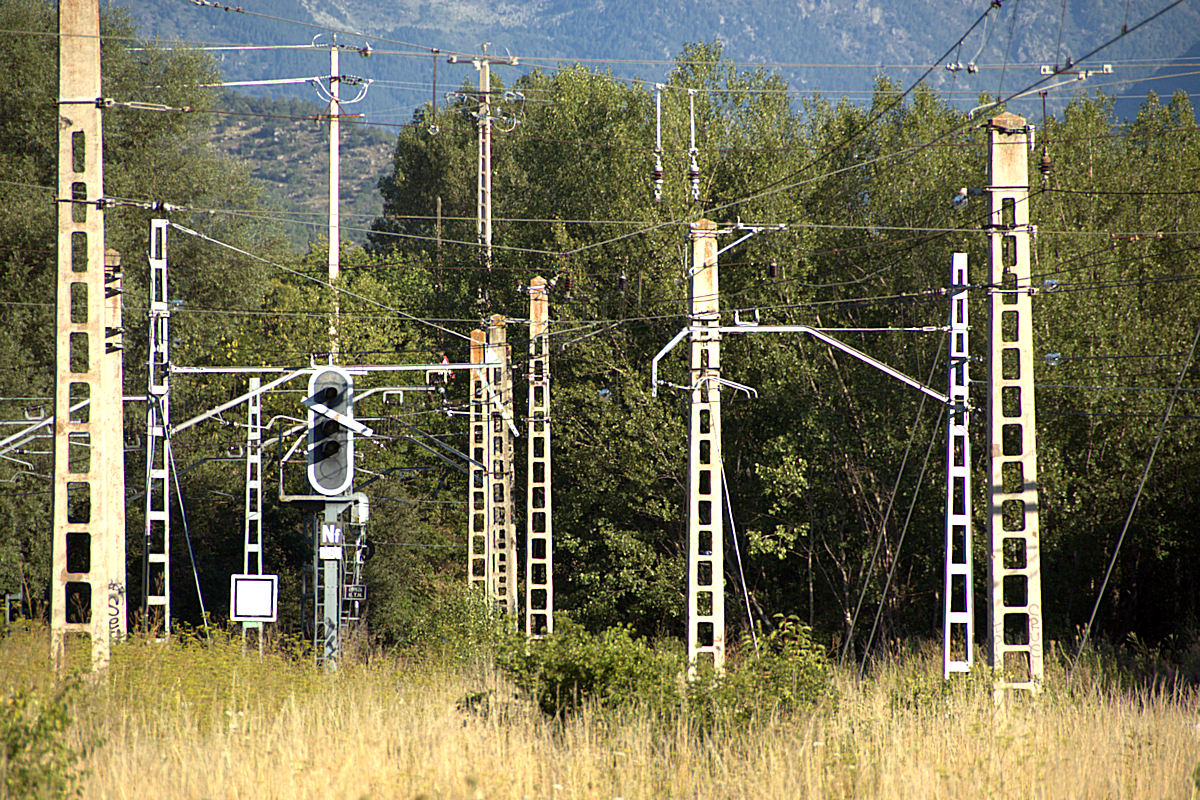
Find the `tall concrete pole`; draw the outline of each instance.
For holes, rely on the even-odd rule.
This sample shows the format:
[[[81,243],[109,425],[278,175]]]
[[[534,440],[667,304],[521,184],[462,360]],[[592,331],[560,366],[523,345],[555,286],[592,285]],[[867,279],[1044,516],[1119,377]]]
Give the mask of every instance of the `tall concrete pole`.
[[[481,245],[485,264],[490,274],[493,264],[492,241],[492,182],[491,143],[490,62],[485,58],[478,61],[480,102],[479,109],[479,148],[477,194],[477,236]]]
[[[119,548],[114,539],[125,536],[112,511],[125,495],[120,455],[113,452],[112,441],[122,441],[122,391],[116,374],[105,358],[106,331],[101,110],[96,101],[101,95],[99,8],[97,0],[59,0],[58,195],[58,259],[56,289],[56,365],[50,651],[55,668],[60,672],[67,668],[67,633],[80,632],[90,636],[91,666],[99,669],[108,662],[113,631],[108,612],[110,587],[124,587],[124,565],[112,563]],[[87,398],[89,405],[72,415],[69,407]]]
[[[492,271],[493,261],[492,230],[492,173],[491,154],[492,132],[492,114],[490,68],[493,63],[515,66],[518,62],[514,56],[492,57],[487,54],[487,44],[485,43],[479,56],[470,59],[479,76],[478,105],[475,113],[478,135],[476,232],[482,260],[488,272]],[[463,59],[456,55],[452,55],[447,58],[449,63],[460,63]]]
[[[989,564],[991,649],[992,667],[997,672],[996,699],[1001,700],[1006,690],[1040,691],[1043,674],[1043,643],[1039,516],[1031,296],[1028,176],[1029,128],[1023,118],[1006,112],[988,121],[990,202],[989,239],[990,290],[989,311],[990,350],[988,403],[989,409],[990,468],[988,529],[991,555]]]
[[[124,489],[123,383],[124,336],[122,306],[123,296],[123,278],[121,256],[116,250],[108,249],[105,254],[105,308],[106,326],[105,358],[106,382],[117,394],[116,423],[107,428],[105,440],[101,445],[113,459],[112,468],[120,483],[120,491],[112,491],[108,496],[108,515],[113,533],[109,538],[109,578],[106,588],[106,616],[110,641],[121,640],[128,634],[126,556],[126,515]]]
[[[687,494],[688,517],[687,536],[688,569],[687,590],[688,614],[687,646],[689,679],[695,677],[702,658],[718,675],[724,671],[725,647],[723,548],[723,512],[720,383],[720,350],[717,250],[717,225],[709,220],[700,220],[692,224],[690,233],[693,255],[690,273],[691,311],[690,364],[689,468]]]
[[[488,436],[490,465],[488,497],[491,507],[489,543],[491,551],[489,595],[505,614],[515,614],[517,610],[515,525],[512,500],[513,474],[513,443],[510,425],[513,418],[513,400],[511,370],[511,348],[508,342],[505,318],[500,315],[492,315],[488,330],[487,368],[488,382]]]
[[[488,425],[490,419],[487,376],[485,368],[487,343],[485,330],[477,329],[471,332],[470,356],[469,363],[480,366],[470,371],[469,405],[470,413],[468,450],[472,460],[468,468],[468,558],[467,570],[469,586],[478,588],[482,596],[489,597],[491,555],[490,536],[491,507],[489,489],[491,465]]]
[[[339,50],[335,34],[330,51],[330,92],[329,115],[330,123],[329,166],[328,282],[334,285],[340,276],[340,118],[341,112],[340,95]],[[339,352],[338,330],[340,319],[340,304],[335,294],[333,298],[334,308],[330,323],[330,351],[335,360]]]

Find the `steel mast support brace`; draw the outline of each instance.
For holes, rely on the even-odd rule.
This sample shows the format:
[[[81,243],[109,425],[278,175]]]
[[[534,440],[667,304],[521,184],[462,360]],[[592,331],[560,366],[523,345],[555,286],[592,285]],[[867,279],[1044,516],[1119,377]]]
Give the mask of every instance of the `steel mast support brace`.
[[[346,602],[361,602],[365,597],[348,597],[347,583],[361,578],[359,544],[362,538],[362,532],[369,518],[369,505],[367,496],[361,492],[338,498],[327,498],[322,513],[309,516],[314,529],[314,640],[317,662],[330,671],[336,670],[341,659],[344,634],[343,623],[358,618],[356,614],[345,614]],[[346,546],[352,546],[353,562],[347,565]],[[349,524],[343,522],[341,516],[350,510]],[[356,533],[353,542],[347,536],[347,528]]]
[[[690,235],[693,253],[690,281],[691,309],[690,344],[690,389],[687,551],[688,557],[687,602],[687,635],[688,677],[693,680],[702,664],[720,675],[725,669],[725,639],[723,547],[723,493],[721,477],[720,328],[718,303],[717,226],[710,220],[699,220],[691,225]]]
[[[149,302],[147,394],[146,475],[142,595],[143,624],[166,637],[171,631],[170,580],[170,485],[171,471],[168,436],[170,432],[170,306],[168,292],[168,221],[164,219],[151,220],[148,260],[150,272],[148,292]]]
[[[258,630],[257,640],[260,656],[263,650],[263,623],[274,619],[277,602],[277,576],[265,576],[263,572],[263,539],[262,417],[261,379],[253,376],[249,381],[250,397],[247,401],[246,477],[245,482],[243,569],[241,574],[231,578],[231,620],[239,599],[238,592],[243,581],[254,588],[258,596],[270,594],[270,609],[258,608],[252,610],[263,615],[262,619],[241,619],[244,642],[250,630]]]

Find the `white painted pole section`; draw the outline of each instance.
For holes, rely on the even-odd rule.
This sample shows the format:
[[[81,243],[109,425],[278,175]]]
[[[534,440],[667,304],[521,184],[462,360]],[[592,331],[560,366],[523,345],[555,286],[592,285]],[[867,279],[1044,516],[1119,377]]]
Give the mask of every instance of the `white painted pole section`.
[[[329,183],[328,282],[334,285],[340,276],[340,117],[341,111],[340,96],[339,50],[335,35],[330,50],[330,102],[329,107],[330,129],[329,154]],[[330,352],[335,358],[339,351],[338,332],[340,317],[340,304],[335,294],[333,299],[334,308],[330,324]]]
[[[718,299],[719,295],[716,252],[717,225],[708,219],[692,223],[690,235],[693,251],[691,278],[689,465],[687,493],[687,542],[688,564],[687,589],[687,646],[689,679],[695,678],[702,661],[717,674],[723,673],[725,661],[724,576],[723,567],[723,491],[720,473],[722,462]]]
[[[966,253],[954,253],[952,258],[950,306],[949,407],[947,417],[947,475],[945,525],[946,540],[943,597],[943,674],[946,679],[954,672],[969,672],[973,664],[974,638],[974,607],[973,603],[971,469],[969,429],[970,411],[969,405],[968,278]]]

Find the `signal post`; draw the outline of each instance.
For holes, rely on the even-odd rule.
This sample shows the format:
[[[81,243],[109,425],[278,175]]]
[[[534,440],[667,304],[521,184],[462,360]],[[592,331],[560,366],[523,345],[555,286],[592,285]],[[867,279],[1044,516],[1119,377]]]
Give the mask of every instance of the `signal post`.
[[[344,369],[332,365],[315,370],[310,379],[305,404],[309,408],[308,421],[307,476],[311,486],[320,497],[324,508],[313,516],[315,599],[314,637],[319,659],[330,669],[335,669],[341,654],[341,626],[345,561],[346,527],[341,520],[342,514],[351,507],[360,509],[350,524],[360,525],[366,522],[365,501],[358,504],[349,493],[354,477],[354,434],[373,435],[371,429],[355,420],[353,379]]]

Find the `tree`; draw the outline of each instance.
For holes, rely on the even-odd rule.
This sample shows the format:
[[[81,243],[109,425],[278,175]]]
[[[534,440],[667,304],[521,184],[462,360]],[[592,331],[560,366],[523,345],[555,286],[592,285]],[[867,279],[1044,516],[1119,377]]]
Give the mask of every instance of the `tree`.
[[[1047,120],[1044,138],[1053,168],[1033,207],[1039,228],[1035,282],[1045,284],[1036,306],[1039,392],[1039,455],[1043,462],[1045,572],[1065,587],[1061,603],[1050,607],[1062,628],[1086,623],[1152,452],[1156,455],[1101,610],[1100,623],[1115,638],[1134,632],[1154,642],[1197,619],[1192,528],[1196,441],[1195,363],[1181,375],[1200,318],[1193,263],[1200,204],[1197,195],[1196,123],[1189,99],[1180,94],[1163,106],[1152,94],[1134,121],[1118,127],[1111,101],[1081,97],[1069,104],[1061,119]],[[1183,392],[1173,396],[1174,405],[1160,441],[1158,432],[1173,388],[1182,378]]]

